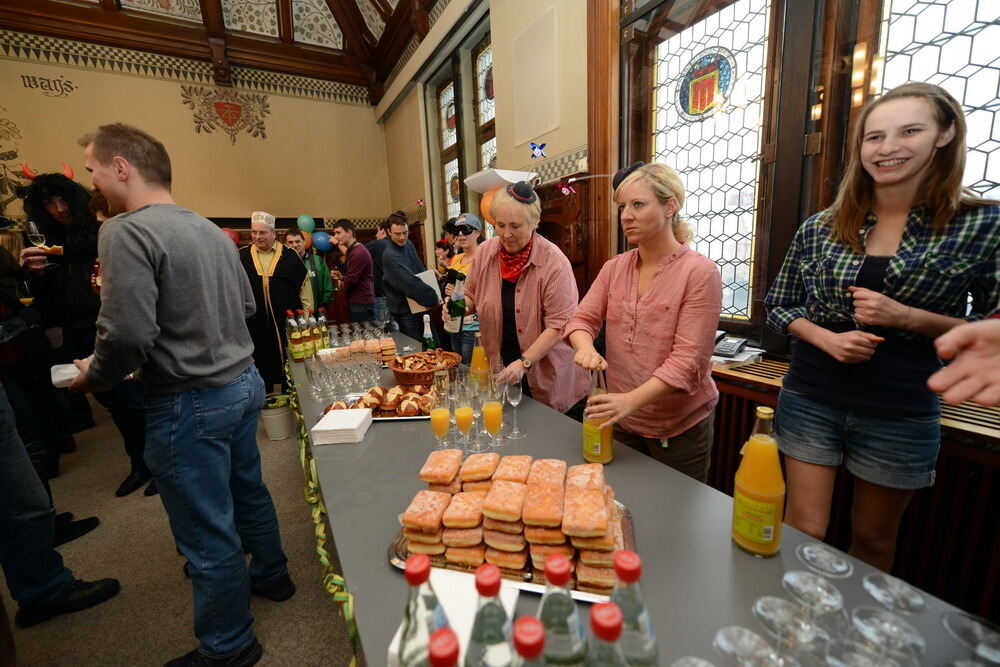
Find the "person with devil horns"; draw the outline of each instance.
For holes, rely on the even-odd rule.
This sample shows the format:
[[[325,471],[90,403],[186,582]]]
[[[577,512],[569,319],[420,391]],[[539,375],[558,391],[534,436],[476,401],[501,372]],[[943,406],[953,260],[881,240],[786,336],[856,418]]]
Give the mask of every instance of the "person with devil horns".
[[[24,201],[24,209],[29,219],[35,221],[49,246],[63,246],[63,255],[46,255],[44,248],[28,247],[21,251],[20,262],[30,274],[46,324],[62,330],[62,346],[57,352],[57,361],[67,362],[88,357],[93,353],[97,331],[97,319],[100,308],[100,297],[91,289],[91,271],[97,256],[98,222],[88,207],[92,193],[72,179],[73,171],[65,164],[63,173],[35,174],[26,163],[21,171],[33,182],[18,189],[17,193]],[[143,457],[145,446],[145,420],[142,399],[144,388],[137,380],[124,380],[108,391],[95,394],[95,399],[108,410],[122,437],[131,465],[130,473],[116,491],[116,495],[125,496],[135,491],[152,478]],[[157,493],[155,482],[150,482],[144,493],[148,496]]]

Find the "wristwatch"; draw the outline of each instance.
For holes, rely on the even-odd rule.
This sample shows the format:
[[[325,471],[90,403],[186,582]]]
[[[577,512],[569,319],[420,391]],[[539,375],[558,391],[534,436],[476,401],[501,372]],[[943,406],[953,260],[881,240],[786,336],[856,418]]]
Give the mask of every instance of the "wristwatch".
[[[533,363],[533,362],[525,357],[526,356],[521,355],[519,358],[526,370],[528,370],[532,367]]]

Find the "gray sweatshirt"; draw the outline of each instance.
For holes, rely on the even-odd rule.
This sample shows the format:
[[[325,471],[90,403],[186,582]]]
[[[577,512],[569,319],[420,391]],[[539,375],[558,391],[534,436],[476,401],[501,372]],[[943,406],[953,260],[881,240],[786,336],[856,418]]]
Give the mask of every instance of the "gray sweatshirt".
[[[210,221],[178,205],[152,204],[115,217],[102,225],[99,238],[99,253],[102,269],[101,310],[97,320],[97,342],[86,379],[95,385],[112,386],[137,368],[150,393],[161,394],[223,386],[248,368],[252,362],[253,347],[245,321],[256,309],[250,286],[231,239]]]

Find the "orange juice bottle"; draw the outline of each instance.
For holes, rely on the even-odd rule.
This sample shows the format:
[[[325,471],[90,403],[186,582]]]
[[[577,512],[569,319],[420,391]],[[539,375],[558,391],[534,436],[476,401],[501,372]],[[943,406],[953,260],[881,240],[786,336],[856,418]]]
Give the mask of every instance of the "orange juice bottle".
[[[485,387],[489,381],[490,365],[482,341],[480,333],[476,331],[474,346],[469,368],[469,373],[474,382],[478,382],[481,387]]]
[[[732,526],[732,538],[739,547],[757,556],[774,556],[780,551],[782,522],[785,496],[785,485],[781,469],[777,443],[773,435],[773,424],[774,412],[772,408],[759,406],[756,410],[756,420],[753,432],[741,451],[743,458],[735,476],[735,487]]]
[[[591,419],[585,416],[582,429],[583,457],[587,462],[607,464],[613,460],[613,428],[609,426],[602,429],[598,428],[604,420]],[[592,372],[591,390],[589,396],[593,396],[607,393],[606,385],[603,371]]]

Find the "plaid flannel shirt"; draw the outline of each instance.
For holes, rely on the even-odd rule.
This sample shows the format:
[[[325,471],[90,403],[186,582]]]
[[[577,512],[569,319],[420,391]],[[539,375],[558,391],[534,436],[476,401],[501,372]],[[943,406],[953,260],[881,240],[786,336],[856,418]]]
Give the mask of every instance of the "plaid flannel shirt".
[[[1000,302],[1000,206],[989,206],[970,209],[957,214],[942,233],[935,233],[932,227],[932,213],[928,206],[919,205],[910,210],[900,244],[886,271],[883,293],[902,304],[948,316],[974,321],[981,319]],[[798,229],[781,269],[765,299],[768,326],[780,333],[787,333],[788,324],[800,317],[819,324],[853,321],[853,300],[847,288],[854,284],[865,256],[832,238],[832,221],[829,211],[823,211],[811,217]],[[869,213],[860,230],[862,243],[877,219]],[[901,330],[899,336],[913,340],[928,340],[925,335]],[[971,313],[968,307],[968,294],[972,296]]]

